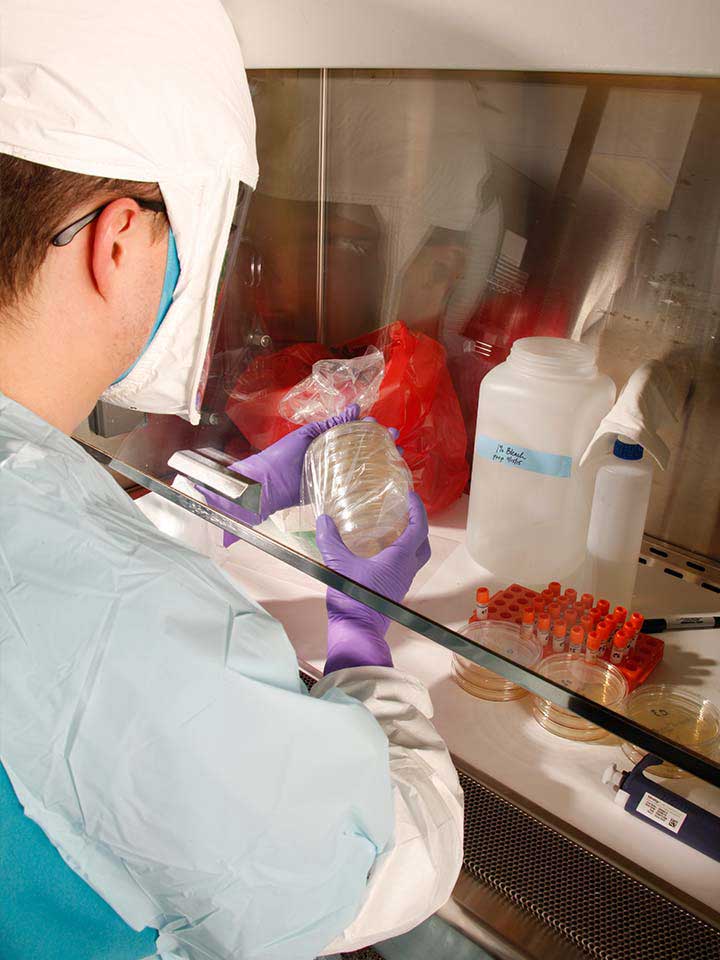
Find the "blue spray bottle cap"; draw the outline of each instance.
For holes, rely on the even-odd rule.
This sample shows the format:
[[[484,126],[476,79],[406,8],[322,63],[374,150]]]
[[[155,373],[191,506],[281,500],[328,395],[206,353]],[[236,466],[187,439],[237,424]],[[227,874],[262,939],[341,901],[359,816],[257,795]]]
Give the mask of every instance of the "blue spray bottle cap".
[[[614,444],[613,453],[616,458],[630,461],[643,459],[644,450],[642,446],[624,437],[618,436]]]

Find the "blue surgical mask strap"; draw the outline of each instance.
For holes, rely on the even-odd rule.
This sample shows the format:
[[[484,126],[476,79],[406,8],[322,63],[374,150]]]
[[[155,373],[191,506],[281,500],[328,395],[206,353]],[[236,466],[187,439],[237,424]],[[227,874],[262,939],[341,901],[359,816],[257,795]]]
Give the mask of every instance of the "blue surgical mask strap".
[[[132,371],[151,343],[159,330],[172,303],[173,297],[180,274],[180,266],[174,234],[170,227],[168,233],[168,245],[165,274],[160,301],[155,321],[148,337],[136,360],[114,381],[112,385],[119,383]]]

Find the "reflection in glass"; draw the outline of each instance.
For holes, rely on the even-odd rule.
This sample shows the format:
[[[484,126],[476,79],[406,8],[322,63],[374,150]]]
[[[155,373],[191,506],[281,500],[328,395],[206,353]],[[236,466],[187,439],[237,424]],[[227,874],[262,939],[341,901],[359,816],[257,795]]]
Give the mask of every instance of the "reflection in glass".
[[[711,80],[485,74],[481,72],[330,71],[325,85],[318,71],[262,71],[250,75],[257,117],[261,179],[251,201],[234,268],[227,277],[223,318],[210,367],[200,427],[193,428],[178,418],[149,416],[145,425],[127,435],[116,457],[170,483],[167,461],[175,450],[211,447],[238,459],[266,446],[294,427],[279,413],[284,397],[322,359],[357,356],[373,345],[383,352],[386,378],[372,412],[382,424],[396,426],[414,484],[438,524],[461,515],[473,450],[478,391],[484,376],[507,357],[514,341],[525,336],[570,336],[598,348],[598,367],[621,387],[640,363],[653,357],[692,374],[692,391],[684,414],[663,436],[672,452],[668,470],[655,472],[646,532],[697,553],[720,558],[720,378],[718,372],[720,181],[720,82]],[[441,610],[419,604],[423,615],[455,628],[470,614],[477,575],[468,563],[456,593]],[[715,659],[700,680],[711,700],[720,701]],[[682,670],[674,677],[667,656],[662,681],[683,682]],[[263,532],[281,538],[271,522]]]

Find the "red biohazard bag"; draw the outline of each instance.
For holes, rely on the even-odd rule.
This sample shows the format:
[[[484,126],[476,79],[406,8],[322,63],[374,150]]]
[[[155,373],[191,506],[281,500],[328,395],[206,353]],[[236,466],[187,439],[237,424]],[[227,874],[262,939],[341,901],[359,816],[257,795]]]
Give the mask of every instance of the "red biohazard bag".
[[[370,345],[384,352],[385,370],[378,398],[368,413],[381,423],[399,430],[398,441],[413,478],[414,487],[430,513],[446,508],[462,494],[470,472],[465,458],[466,436],[461,410],[447,368],[443,346],[427,335],[412,332],[400,321],[346,344],[336,355],[351,356],[361,353]],[[322,345],[305,343],[291,346],[272,355],[257,359],[238,380],[226,405],[226,412],[254,447],[262,450],[298,426],[279,415],[280,402],[289,389],[308,376],[315,361],[329,358],[333,355]]]
[[[281,400],[290,388],[309,376],[316,361],[331,358],[332,354],[326,347],[315,343],[297,343],[276,353],[256,358],[237,380],[226,403],[226,413],[255,449],[264,449],[295,429],[297,425],[280,416],[278,410]]]
[[[346,345],[352,352],[370,345],[378,347],[385,355],[385,372],[378,399],[369,412],[382,424],[399,429],[398,443],[403,449],[403,456],[412,474],[414,487],[430,514],[450,505],[461,495],[468,481],[469,469],[466,460],[466,435],[461,409],[446,366],[444,347],[426,334],[412,332],[400,321]]]

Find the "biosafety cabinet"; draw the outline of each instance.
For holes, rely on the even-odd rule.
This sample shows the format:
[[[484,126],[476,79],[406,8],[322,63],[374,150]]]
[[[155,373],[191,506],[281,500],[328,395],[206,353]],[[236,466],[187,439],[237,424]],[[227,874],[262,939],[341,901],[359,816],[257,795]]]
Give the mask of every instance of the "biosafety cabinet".
[[[628,708],[628,696],[608,704],[590,690],[569,689],[549,671],[483,645],[483,630],[467,635],[479,587],[488,587],[492,617],[512,621],[531,596],[475,562],[464,544],[479,385],[523,336],[566,337],[594,347],[599,369],[621,389],[641,363],[659,360],[675,392],[659,430],[669,455],[665,469],[655,468],[633,605],[644,617],[720,611],[720,10],[715,3],[522,2],[507,6],[482,2],[227,3],[245,51],[256,116],[260,172],[219,291],[219,318],[197,425],[175,417],[98,407],[76,438],[102,460],[160,528],[207,553],[286,626],[308,684],[320,674],[324,654],[324,588],[330,584],[382,611],[394,620],[389,636],[397,666],[417,675],[431,689],[437,726],[457,762],[466,796],[465,868],[441,917],[493,957],[700,960],[720,957],[720,860],[717,820],[707,820],[705,853],[678,838],[687,800],[720,817],[720,651],[720,629],[659,633],[658,661],[638,690],[654,685],[695,705],[705,726],[703,736],[688,734],[688,722],[657,724],[657,715],[677,701],[654,700],[645,713]],[[398,427],[406,461],[430,515],[432,555],[401,606],[344,578],[321,564],[306,509],[291,510],[252,527],[208,506],[195,484],[203,483],[251,508],[258,489],[242,484],[227,466],[276,440],[293,426],[287,395],[320,361],[365,356],[370,346],[382,355],[384,379],[372,411],[385,425]],[[663,776],[647,779],[640,813],[634,817],[617,802],[609,767],[629,771],[645,752],[660,758]],[[516,699],[478,697],[458,665],[490,669],[502,688],[529,691]],[[546,716],[574,717],[593,738],[559,737]],[[663,787],[681,798],[677,805],[656,796]],[[240,539],[224,549],[223,531]]]

